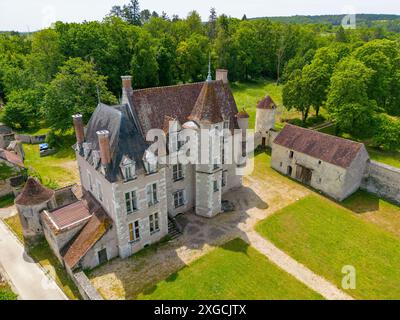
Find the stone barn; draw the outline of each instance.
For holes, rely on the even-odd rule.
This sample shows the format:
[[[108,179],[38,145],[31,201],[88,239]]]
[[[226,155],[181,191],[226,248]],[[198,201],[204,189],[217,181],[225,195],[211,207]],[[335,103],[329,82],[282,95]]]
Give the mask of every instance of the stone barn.
[[[272,147],[272,155],[271,166],[276,170],[318,190],[335,199],[341,201],[359,189],[369,160],[369,156],[364,145],[356,142],[311,130],[288,124],[284,128],[277,136],[273,142]]]

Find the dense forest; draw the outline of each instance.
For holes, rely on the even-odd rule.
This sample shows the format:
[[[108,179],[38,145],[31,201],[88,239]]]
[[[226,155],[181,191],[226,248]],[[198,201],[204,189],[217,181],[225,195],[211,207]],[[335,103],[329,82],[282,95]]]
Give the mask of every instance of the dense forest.
[[[87,122],[99,99],[106,103],[117,103],[120,96],[120,75],[132,74],[134,88],[170,85],[204,80],[207,74],[208,60],[210,54],[212,68],[227,68],[231,81],[249,81],[261,78],[272,78],[283,87],[284,107],[298,109],[306,122],[311,109],[318,113],[320,108],[326,108],[332,120],[336,121],[338,130],[360,137],[373,137],[378,147],[399,149],[400,127],[398,117],[400,113],[400,36],[389,22],[397,22],[386,17],[388,22],[375,25],[378,20],[364,18],[365,23],[353,30],[346,30],[341,27],[317,22],[294,23],[265,18],[247,20],[245,16],[241,19],[232,18],[211,9],[208,21],[204,23],[197,12],[193,11],[184,18],[139,8],[138,0],[134,0],[124,6],[111,8],[110,13],[100,22],[69,23],[57,22],[53,27],[30,34],[0,33],[0,103],[2,107],[2,121],[15,128],[25,129],[41,125],[43,121],[55,131],[65,131],[71,127],[70,115],[79,111]]]

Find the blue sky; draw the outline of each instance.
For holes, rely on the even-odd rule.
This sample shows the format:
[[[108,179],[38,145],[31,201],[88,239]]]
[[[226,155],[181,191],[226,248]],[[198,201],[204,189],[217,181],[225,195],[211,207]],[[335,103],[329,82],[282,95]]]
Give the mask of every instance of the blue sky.
[[[273,0],[200,0],[196,1],[180,0],[141,0],[140,4],[142,9],[147,8],[158,12],[165,11],[170,15],[175,14],[184,17],[189,11],[196,9],[205,21],[210,7],[215,7],[218,13],[223,13],[240,18],[245,14],[249,17],[291,15],[302,15],[348,13],[383,13],[400,14],[400,0]],[[113,5],[122,5],[129,0],[0,0],[0,30],[33,31],[47,26],[52,22],[59,20],[67,22],[80,22],[84,20],[101,20],[109,11]]]

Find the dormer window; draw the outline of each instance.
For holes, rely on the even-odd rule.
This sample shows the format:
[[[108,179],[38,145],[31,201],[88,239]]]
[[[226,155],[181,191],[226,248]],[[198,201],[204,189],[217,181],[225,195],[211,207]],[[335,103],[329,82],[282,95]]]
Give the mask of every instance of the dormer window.
[[[150,174],[157,172],[157,157],[151,151],[147,150],[146,150],[143,161],[144,161],[145,168],[147,173]]]
[[[96,169],[98,167],[100,160],[100,155],[99,151],[95,150],[92,152],[93,158],[93,165]]]
[[[135,161],[131,160],[129,157],[125,156],[124,156],[121,162],[120,166],[123,177],[125,181],[129,181],[135,178],[136,177],[136,173],[135,171],[136,167],[135,165]]]
[[[84,158],[87,159],[88,159],[91,149],[91,143],[83,143]]]

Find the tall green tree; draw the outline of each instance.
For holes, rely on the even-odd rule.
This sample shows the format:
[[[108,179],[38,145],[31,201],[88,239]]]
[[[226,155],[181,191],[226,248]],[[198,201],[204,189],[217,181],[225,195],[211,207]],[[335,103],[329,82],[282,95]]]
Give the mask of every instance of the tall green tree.
[[[332,77],[327,102],[328,111],[335,120],[338,127],[341,131],[361,137],[365,137],[372,134],[373,122],[373,118],[377,110],[377,105],[375,100],[371,100],[368,95],[368,89],[374,73],[372,69],[366,67],[363,63],[352,57],[348,57],[339,62]]]
[[[72,126],[71,118],[72,114],[81,113],[85,122],[88,121],[98,102],[97,92],[99,92],[101,101],[108,104],[116,104],[118,100],[107,90],[106,83],[106,77],[99,75],[95,70],[93,63],[84,61],[79,58],[71,58],[61,67],[59,72],[47,87],[43,103],[43,112],[47,123],[52,129],[65,131]]]

